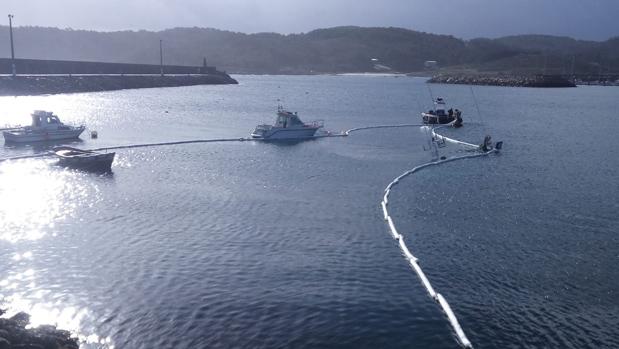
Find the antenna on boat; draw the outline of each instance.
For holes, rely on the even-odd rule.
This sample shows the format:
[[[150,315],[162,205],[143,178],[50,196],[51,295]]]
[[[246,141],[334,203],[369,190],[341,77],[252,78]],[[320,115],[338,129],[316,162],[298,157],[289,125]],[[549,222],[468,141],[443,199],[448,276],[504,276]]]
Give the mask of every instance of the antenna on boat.
[[[433,161],[438,160],[439,156],[438,144],[434,136],[434,131],[433,133],[434,125],[430,124],[422,127],[422,129],[425,134],[427,141],[427,148],[424,144],[423,149],[425,151],[431,151]],[[434,97],[430,86],[426,82],[426,86],[429,92],[432,102],[432,110],[436,111],[436,106]]]
[[[432,107],[435,112],[436,112],[436,108],[435,99],[433,95],[433,93],[429,84],[427,82],[426,85],[428,89],[432,102]]]
[[[419,97],[417,93],[413,94],[413,96],[414,99],[416,104],[417,104],[419,114],[424,112],[424,109],[419,100]]]
[[[472,85],[469,85],[469,88],[471,92],[476,108],[478,115],[480,123],[485,134],[486,133],[487,135],[487,129],[486,131],[485,123],[482,116],[476,96],[472,87]]]
[[[497,141],[493,147],[491,140],[491,138],[487,131],[485,123],[482,116],[476,96],[471,85],[469,85],[470,90],[476,107],[480,122],[482,128],[485,135],[484,142],[480,147],[481,150],[486,151],[494,150],[496,152],[500,151],[503,145],[503,141]]]

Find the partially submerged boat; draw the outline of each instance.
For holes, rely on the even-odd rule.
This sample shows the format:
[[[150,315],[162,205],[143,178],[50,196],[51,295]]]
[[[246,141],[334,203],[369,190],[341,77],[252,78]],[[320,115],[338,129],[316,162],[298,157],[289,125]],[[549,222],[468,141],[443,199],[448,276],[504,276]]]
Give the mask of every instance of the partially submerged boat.
[[[457,109],[454,110],[452,109],[447,110],[445,101],[442,97],[438,97],[434,102],[434,109],[427,112],[422,113],[423,124],[446,124],[454,122],[454,126],[458,127],[462,126],[462,122],[461,111]]]
[[[323,127],[323,121],[313,121],[309,123],[304,123],[298,116],[296,112],[293,113],[286,110],[280,105],[278,106],[276,122],[272,125],[258,125],[251,134],[251,137],[256,139],[271,140],[298,139],[312,138],[318,130]]]
[[[6,142],[11,143],[24,143],[61,140],[70,139],[77,139],[84,130],[86,126],[74,126],[66,125],[60,121],[57,115],[47,111],[38,110],[31,113],[32,121],[32,125],[5,131],[3,133]]]
[[[94,172],[111,172],[111,166],[115,156],[115,152],[108,153],[104,153],[86,150],[65,146],[53,147],[53,152],[59,158],[58,165],[71,168]]]

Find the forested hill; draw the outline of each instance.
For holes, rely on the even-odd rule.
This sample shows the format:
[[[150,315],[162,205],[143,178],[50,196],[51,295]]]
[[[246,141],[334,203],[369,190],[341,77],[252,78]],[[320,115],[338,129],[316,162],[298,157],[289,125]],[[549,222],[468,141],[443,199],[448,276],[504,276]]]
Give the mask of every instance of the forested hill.
[[[426,60],[436,60],[442,68],[485,70],[515,73],[615,73],[619,72],[619,36],[604,42],[584,41],[563,37],[532,35],[514,36],[495,39],[475,39],[466,41],[450,36],[433,34],[398,28],[339,27],[315,30],[307,33],[283,35],[272,33],[247,34],[204,28],[176,28],[158,32],[136,31],[103,32],[37,27],[16,27],[14,31],[16,57],[23,58],[159,64],[159,39],[163,40],[165,63],[179,65],[201,65],[205,56],[208,64],[233,73],[334,73],[375,71],[373,58],[378,59],[378,63],[399,72],[423,71]],[[1,56],[10,57],[8,27],[0,27]]]

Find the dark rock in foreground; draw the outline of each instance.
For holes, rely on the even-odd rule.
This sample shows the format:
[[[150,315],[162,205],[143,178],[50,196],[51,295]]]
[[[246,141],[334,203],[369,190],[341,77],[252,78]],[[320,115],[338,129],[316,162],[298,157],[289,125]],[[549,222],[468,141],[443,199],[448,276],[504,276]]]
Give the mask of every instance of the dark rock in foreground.
[[[236,80],[224,73],[217,74],[191,75],[171,75],[162,77],[157,75],[110,75],[50,76],[0,76],[0,95],[11,96],[88,92],[143,88],[188,86],[195,85],[230,84],[237,84]]]
[[[428,80],[428,83],[462,84],[475,85],[505,86],[520,87],[576,87],[576,85],[571,81],[560,76],[548,75],[524,76],[502,75],[437,75]]]
[[[79,347],[76,339],[71,337],[70,332],[57,329],[53,326],[41,326],[31,329],[24,328],[29,322],[29,315],[25,313],[21,312],[10,318],[0,318],[0,349],[15,349],[19,348],[24,349],[78,349]],[[2,314],[2,310],[0,310],[0,315]]]

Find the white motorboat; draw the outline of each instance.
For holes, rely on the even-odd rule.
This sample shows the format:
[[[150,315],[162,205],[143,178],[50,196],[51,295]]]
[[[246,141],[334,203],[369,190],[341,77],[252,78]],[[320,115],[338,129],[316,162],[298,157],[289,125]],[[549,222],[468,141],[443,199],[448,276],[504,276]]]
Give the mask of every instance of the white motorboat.
[[[68,139],[76,139],[86,129],[83,125],[77,127],[63,124],[58,117],[51,112],[38,110],[31,113],[32,123],[30,126],[23,127],[3,132],[4,137],[6,142],[13,143],[25,143],[47,141],[52,141]]]
[[[298,139],[313,138],[318,129],[324,126],[321,120],[308,123],[301,121],[296,112],[293,113],[286,110],[279,104],[277,112],[277,117],[274,125],[258,125],[251,134],[251,137],[256,139],[271,140]]]

